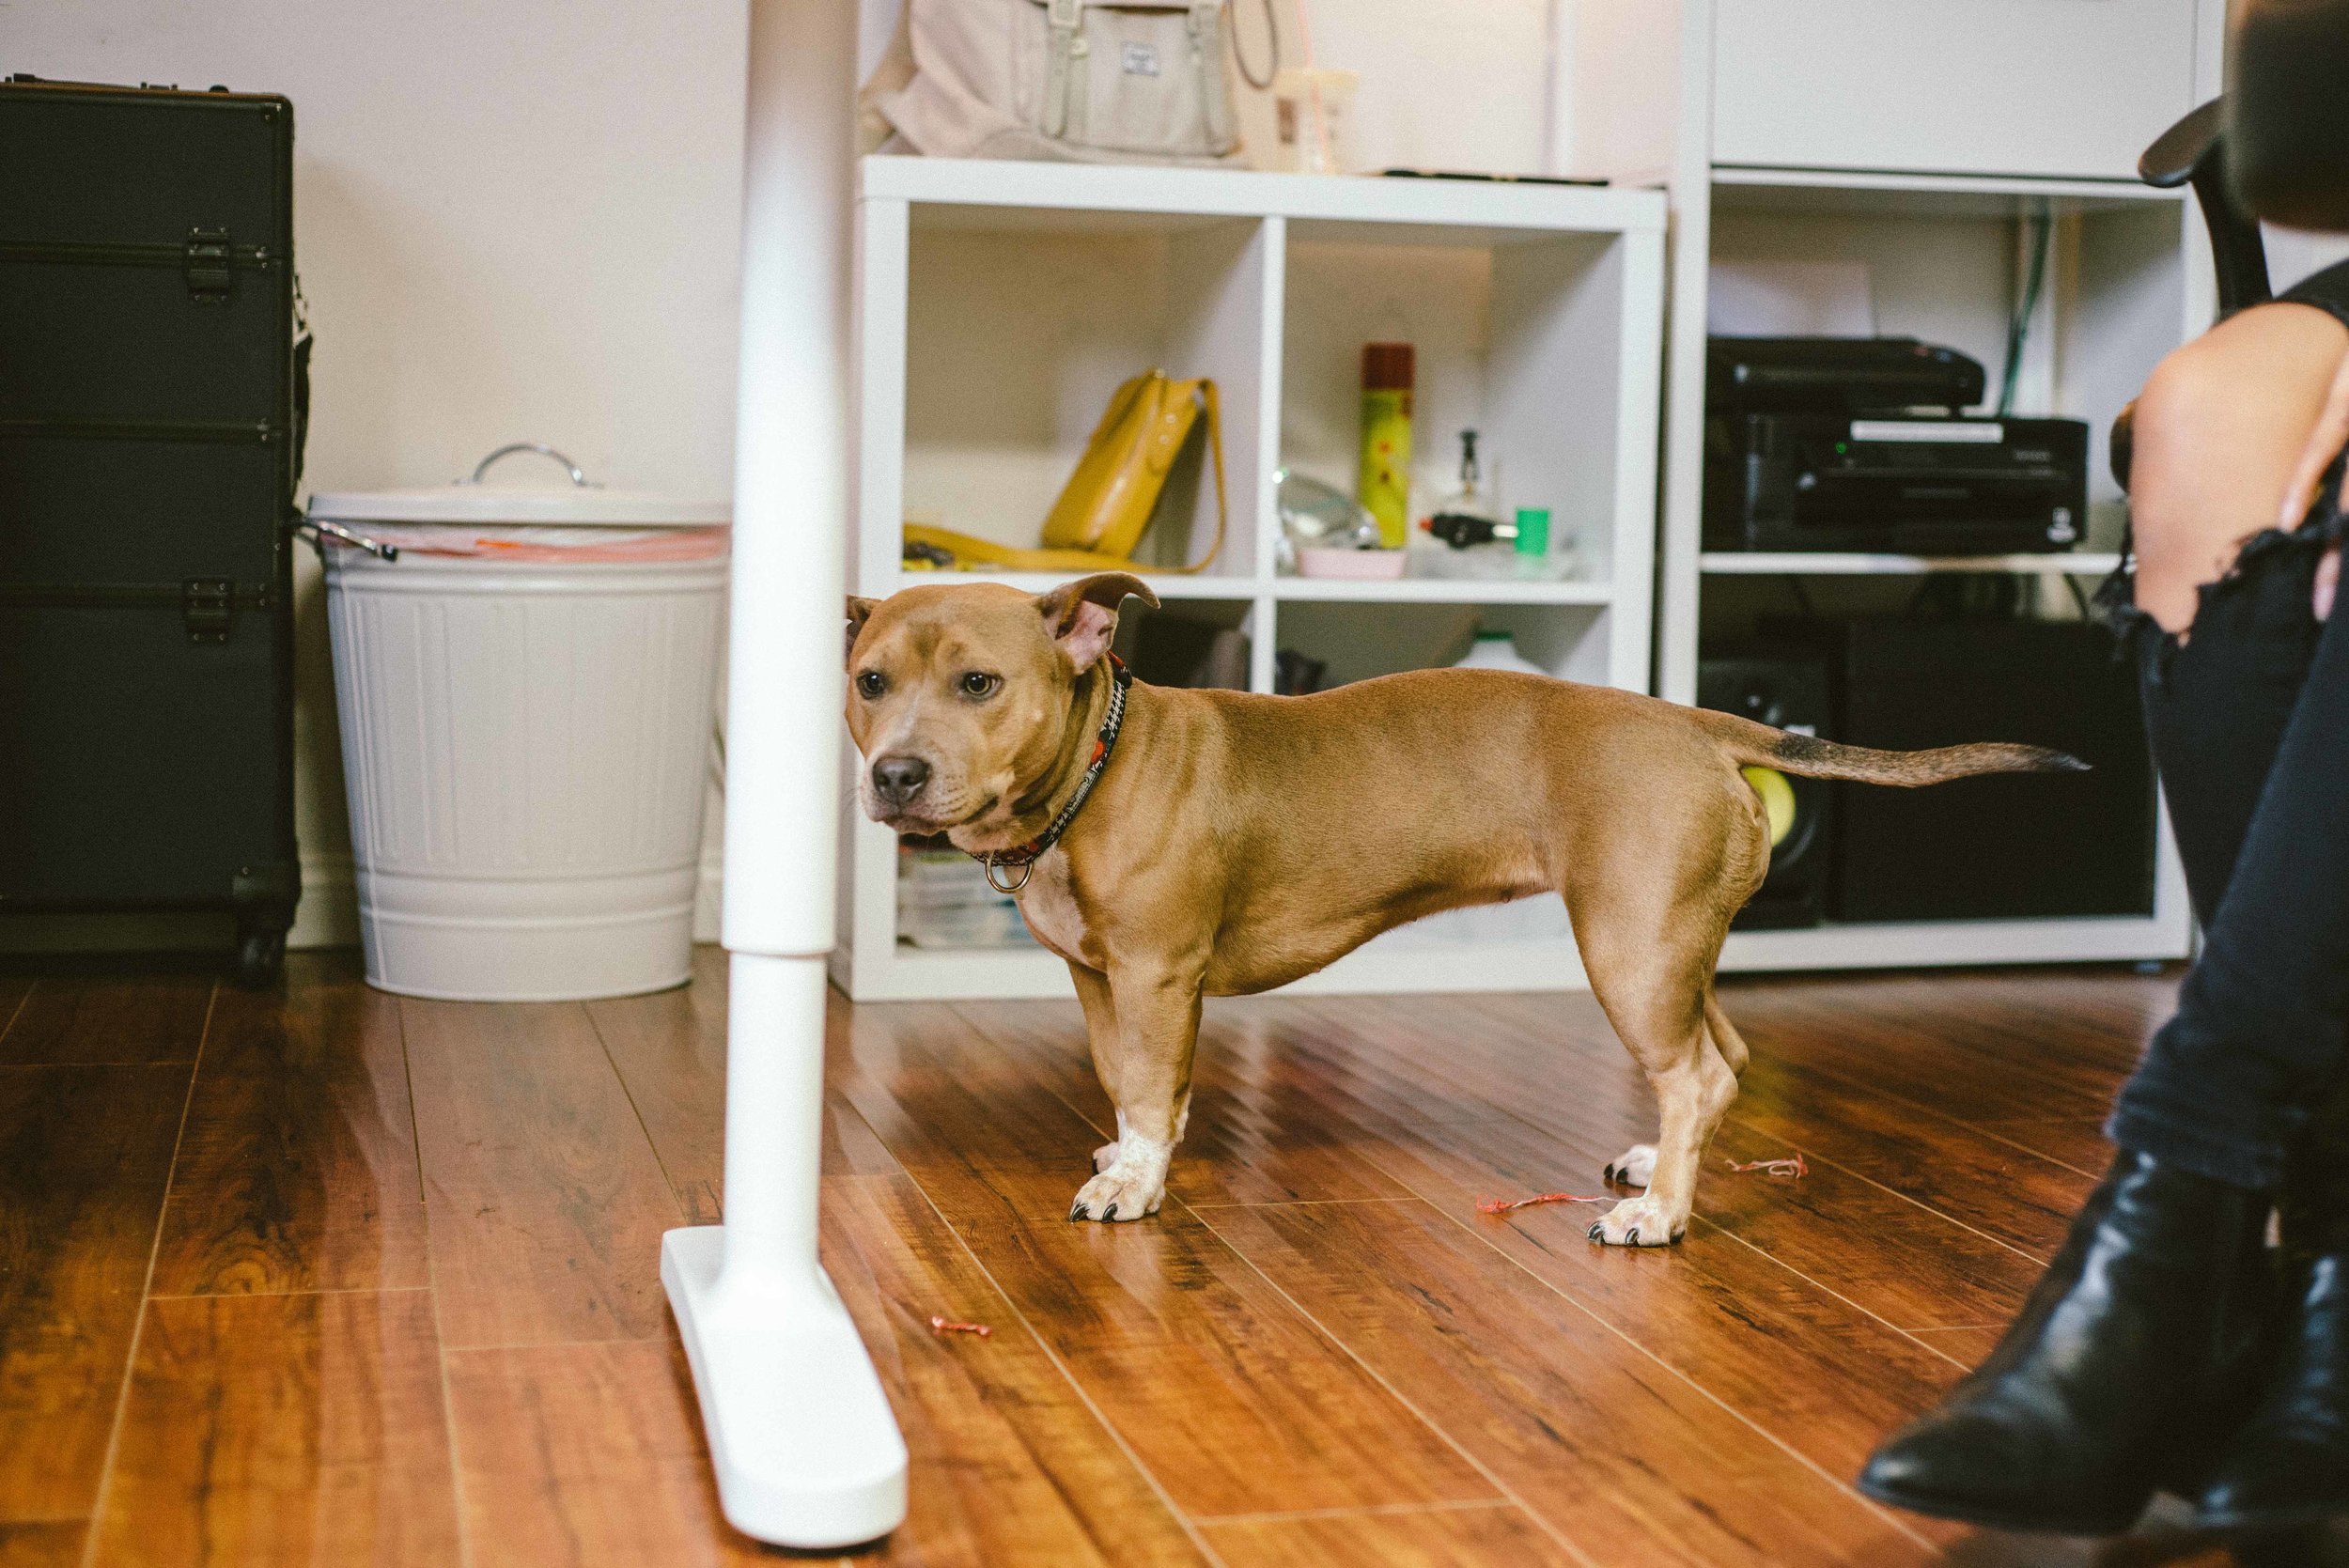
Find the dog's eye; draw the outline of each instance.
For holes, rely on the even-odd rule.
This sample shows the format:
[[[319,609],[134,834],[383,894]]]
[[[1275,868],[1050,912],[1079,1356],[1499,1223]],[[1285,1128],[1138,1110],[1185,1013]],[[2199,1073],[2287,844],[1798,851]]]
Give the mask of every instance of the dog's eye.
[[[964,674],[959,682],[959,688],[964,694],[975,698],[984,698],[992,694],[1002,684],[1001,676],[974,671]]]
[[[855,684],[859,692],[867,699],[877,699],[886,691],[888,684],[886,676],[877,670],[869,670],[858,675]]]

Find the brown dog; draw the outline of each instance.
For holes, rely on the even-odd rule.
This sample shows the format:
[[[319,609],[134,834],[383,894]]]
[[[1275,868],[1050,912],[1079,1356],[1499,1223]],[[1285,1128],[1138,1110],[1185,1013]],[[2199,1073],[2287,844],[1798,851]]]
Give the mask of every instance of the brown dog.
[[[1388,675],[1304,698],[1131,686],[1114,744],[1066,833],[1029,866],[1001,868],[1034,935],[1070,965],[1099,1078],[1116,1108],[1119,1141],[1099,1150],[1069,1217],[1135,1220],[1159,1208],[1172,1153],[1184,1129],[1202,995],[1255,993],[1312,973],[1382,931],[1442,909],[1561,892],[1595,995],[1658,1095],[1662,1131],[1609,1169],[1647,1192],[1616,1204],[1591,1231],[1608,1243],[1663,1246],[1684,1233],[1702,1154],[1732,1099],[1749,1053],[1713,995],[1713,970],[1731,919],[1766,876],[1769,848],[1764,809],[1738,767],[1757,763],[1800,775],[1912,786],[1991,771],[2078,769],[2077,761],[2039,748],[1983,744],[1901,753],[1841,746],[1621,691],[1495,671],[1440,670]],[[1003,585],[925,586],[848,604],[848,725],[864,758],[861,792],[867,815],[904,833],[939,833],[973,855],[1017,853],[1061,817],[1087,773],[1116,688],[1107,653],[1125,598],[1159,602],[1141,580],[1112,572],[1032,597]]]

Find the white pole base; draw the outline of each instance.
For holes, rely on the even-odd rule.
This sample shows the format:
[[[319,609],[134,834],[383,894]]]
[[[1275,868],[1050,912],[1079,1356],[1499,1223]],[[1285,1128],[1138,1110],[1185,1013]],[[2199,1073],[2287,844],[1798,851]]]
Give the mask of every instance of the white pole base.
[[[761,1542],[801,1548],[839,1548],[875,1540],[894,1529],[906,1515],[908,1452],[855,1326],[819,1267],[799,1281],[769,1270],[724,1272],[725,1234],[723,1225],[671,1230],[662,1238],[662,1279],[693,1374],[724,1516],[737,1529]]]

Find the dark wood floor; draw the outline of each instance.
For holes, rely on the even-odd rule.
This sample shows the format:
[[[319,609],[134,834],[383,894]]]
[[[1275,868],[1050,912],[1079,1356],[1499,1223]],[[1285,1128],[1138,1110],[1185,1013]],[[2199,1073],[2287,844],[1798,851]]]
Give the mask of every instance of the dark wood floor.
[[[911,1518],[870,1563],[1155,1564],[2036,1564],[2094,1561],[2084,1544],[1994,1538],[1890,1514],[1858,1498],[1847,1481],[1878,1433],[1926,1404],[1992,1342],[2102,1167],[2096,1119],[2174,991],[2173,979],[2072,972],[1735,983],[1727,997],[1757,1059],[1718,1146],[1686,1245],[1664,1253],[1604,1250],[1586,1241],[1587,1206],[1480,1216],[1479,1197],[1595,1188],[1600,1165],[1650,1129],[1647,1094],[1586,996],[1260,1001],[1210,1006],[1190,1130],[1163,1215],[1141,1225],[1069,1225],[1062,1216],[1108,1123],[1073,1003],[834,1007],[826,1158],[827,1265],[870,1343],[913,1452]],[[761,1556],[719,1522],[688,1381],[656,1275],[661,1232],[719,1218],[724,993],[721,955],[690,990],[608,1004],[489,1007],[404,1001],[367,991],[348,956],[298,956],[282,993],[247,994],[194,973],[0,975],[0,1563],[678,1564]],[[2156,1533],[2106,1551],[2113,1563],[2223,1561],[2198,1542]],[[1725,1168],[1797,1150],[1811,1170],[1799,1182]],[[990,1338],[934,1336],[931,1314],[991,1324]]]

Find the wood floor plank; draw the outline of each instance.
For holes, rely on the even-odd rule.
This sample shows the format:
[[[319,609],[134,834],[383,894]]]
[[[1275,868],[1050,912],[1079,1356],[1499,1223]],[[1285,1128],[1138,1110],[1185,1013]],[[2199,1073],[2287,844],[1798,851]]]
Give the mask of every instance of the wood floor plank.
[[[1414,1201],[1389,1204],[1256,1206],[1214,1211],[1215,1229],[1593,1561],[1604,1564],[1864,1564],[1871,1568],[1931,1559],[1923,1541],[1771,1441],[1713,1399],[1429,1206]]]
[[[0,1522],[86,1518],[92,1509],[128,1360],[192,1068],[184,1063],[149,1065],[0,1068]]]
[[[354,954],[289,955],[284,986],[272,992],[224,988],[214,1011],[182,1138],[151,1289],[159,1295],[397,1289],[428,1283],[425,1216],[397,1000],[364,985]]]
[[[646,1129],[689,1224],[717,1224],[721,1214],[727,1005],[726,955],[721,948],[696,947],[689,986],[645,996],[587,1002],[587,1013]]]
[[[433,1568],[458,1560],[457,1517],[430,1295],[420,1290],[171,1298],[150,1302],[93,1556],[99,1563],[113,1565],[401,1565]]]
[[[1091,1132],[1074,1111],[1025,1073],[1022,1055],[973,1032],[948,1008],[860,1007],[852,1017],[849,1060],[834,1067],[848,1096],[1180,1509],[1194,1516],[1493,1498],[1496,1490],[1437,1435],[1308,1322],[1188,1211],[1172,1205],[1153,1222],[1072,1225],[1065,1218]]]
[[[73,973],[43,974],[35,978],[0,1042],[0,1064],[88,1064],[193,1062],[197,1054],[215,982],[209,973],[167,971],[126,974]]]
[[[1391,1014],[1377,1029],[1346,1035],[1295,1035],[1296,1055],[1328,1064],[1331,1082],[1407,1141],[1434,1125],[1426,1108],[1475,1104],[1502,1129],[1485,1139],[1424,1139],[1427,1158],[1455,1201],[1471,1206],[1481,1183],[1510,1194],[1563,1189],[1596,1194],[1599,1171],[1632,1139],[1653,1136],[1644,1086],[1624,1080],[1621,1047],[1552,1042],[1543,1023],[1512,1010],[1470,1009],[1417,1025],[1407,1003],[1380,1002],[1348,1009],[1348,1016]],[[2011,1312],[2038,1273],[2038,1261],[1992,1237],[1967,1230],[1876,1184],[1821,1164],[1801,1184],[1729,1172],[1727,1161],[1770,1158],[1790,1152],[1785,1140],[1743,1126],[1733,1115],[1709,1153],[1697,1195],[1696,1215],[1890,1325],[1983,1322]],[[1510,1122],[1532,1128],[1535,1139],[1506,1129]]]
[[[1708,1157],[1697,1204],[1700,1217],[1899,1328],[1971,1324],[2012,1315],[2043,1269],[2038,1259],[2000,1241],[1955,1224],[1837,1166],[1817,1162],[1798,1180],[1729,1169],[1732,1161],[1751,1164],[1783,1157],[1790,1145],[1733,1120],[1717,1137]]]
[[[1954,1359],[1960,1366],[1970,1369],[1980,1364],[1996,1346],[2004,1331],[2003,1324],[1933,1329],[1912,1330],[1913,1336]]]
[[[2044,1259],[2052,1256],[2096,1179],[1963,1125],[1923,1118],[1911,1110],[1797,1067],[1758,1058],[1748,1072],[1731,1116],[1744,1127],[1804,1152],[1812,1163],[1829,1162],[2013,1248]]]
[[[732,1529],[722,1518],[683,1353],[672,1336],[661,1340],[452,1350],[445,1357],[467,1539],[475,1563],[587,1568],[614,1564],[660,1564],[666,1568],[770,1560],[767,1551]]]
[[[78,1568],[83,1560],[88,1525],[77,1520],[0,1524],[0,1568]]]
[[[1564,1568],[1580,1562],[1517,1506],[1501,1506],[1344,1514],[1207,1524],[1202,1530],[1229,1568],[1292,1568],[1299,1564],[1378,1564],[1388,1568]]]
[[[1031,1563],[1035,1568],[1125,1568],[1133,1564],[1192,1564],[1206,1561],[1163,1500],[955,1238],[910,1177],[899,1175],[833,1175],[825,1179],[824,1253],[828,1272],[855,1318],[900,1421],[916,1476],[910,1514],[883,1560],[972,1568]],[[929,1327],[932,1315],[991,1327],[988,1337],[937,1334]],[[844,1104],[832,1115],[855,1118]]]
[[[1865,1006],[1846,995],[1778,994],[1766,1000],[1731,997],[1726,1004],[1751,1049],[1766,1058],[1800,1065],[1961,1122],[2042,1117],[2095,1118],[2108,1110],[2119,1075],[2069,1052],[2052,1049],[2031,1032],[2005,1030],[1979,1017],[1952,1017],[1945,1010],[1920,1016],[1888,1005]]]
[[[1197,1562],[1203,1560],[1174,1515],[1035,1340],[1019,1327],[1008,1304],[853,1107],[835,1090],[827,1095],[823,1157],[822,1250],[826,1267],[863,1336],[909,1444],[914,1471],[930,1480],[913,1490],[909,1518],[877,1560],[947,1565]],[[679,1196],[696,1223],[719,1219],[727,1001],[723,954],[700,951],[692,987],[590,1006],[590,1012]],[[997,1331],[983,1341],[938,1336],[928,1326],[931,1316],[987,1323]],[[845,1049],[848,1003],[833,998],[834,1034]]]
[[[2077,1170],[2102,1174],[2114,1157],[2114,1146],[2105,1138],[2103,1117],[2081,1120],[2031,1120],[1980,1123],[1980,1129],[1992,1136],[2022,1145],[2035,1153]]]
[[[1265,1070],[1309,1021],[1267,1003],[1223,1003],[1210,1010],[1202,1026],[1190,1118],[1168,1185],[1171,1196],[1189,1202],[1228,1203],[1387,1199],[1409,1195],[1376,1161],[1330,1129],[1278,1072]],[[1022,1051],[1037,1079],[1080,1111],[1103,1140],[1114,1134],[1114,1112],[1092,1068],[1083,1017],[1075,1003],[964,1003],[955,1004],[957,1015],[1005,1048]]]
[[[0,1045],[5,1045],[6,1038],[34,984],[31,974],[0,972]]]
[[[2064,1167],[1979,1130],[1778,1055],[1757,1050],[1728,1117],[1769,1144],[1804,1151],[1815,1167],[1823,1159],[2003,1245],[2043,1259],[2057,1246],[2094,1180],[2092,1174]],[[1535,1047],[1552,1023],[1576,1032],[1588,1025],[1579,999],[1533,999],[1501,996],[1472,998],[1472,1005],[1423,1032],[1431,1039],[1408,1066],[1424,1074],[1439,1048],[1441,1070],[1465,1092],[1537,1122],[1571,1129],[1590,1144],[1621,1137],[1628,1125],[1642,1141],[1653,1137],[1653,1106],[1629,1112],[1620,1080],[1569,1041],[1566,1071]],[[1534,1013],[1535,1002],[1563,1002]]]
[[[450,1348],[660,1336],[666,1312],[658,1277],[659,1238],[682,1217],[646,1138],[583,1009],[576,1004],[474,1005],[402,1000],[400,1007],[410,1063],[443,1343]]]
[[[1882,1431],[1921,1409],[1946,1387],[1955,1369],[1882,1322],[1757,1250],[1700,1222],[1682,1248],[1634,1253],[1597,1246],[1584,1234],[1596,1205],[1548,1205],[1497,1218],[1475,1212],[1480,1197],[1556,1190],[1602,1158],[1561,1133],[1496,1114],[1472,1126],[1423,1123],[1418,1111],[1432,1092],[1411,1082],[1382,1089],[1366,1070],[1331,1072],[1317,1049],[1297,1053],[1284,1069],[1318,1094],[1321,1115],[1403,1182],[1486,1244],[1595,1313],[1627,1339],[1693,1377],[1746,1416],[1837,1473],[1857,1467]],[[1225,1210],[1210,1206],[1199,1211],[1220,1229]],[[1782,1201],[1784,1194],[1756,1193],[1754,1204]],[[1597,1183],[1579,1182],[1581,1192],[1603,1193]]]

